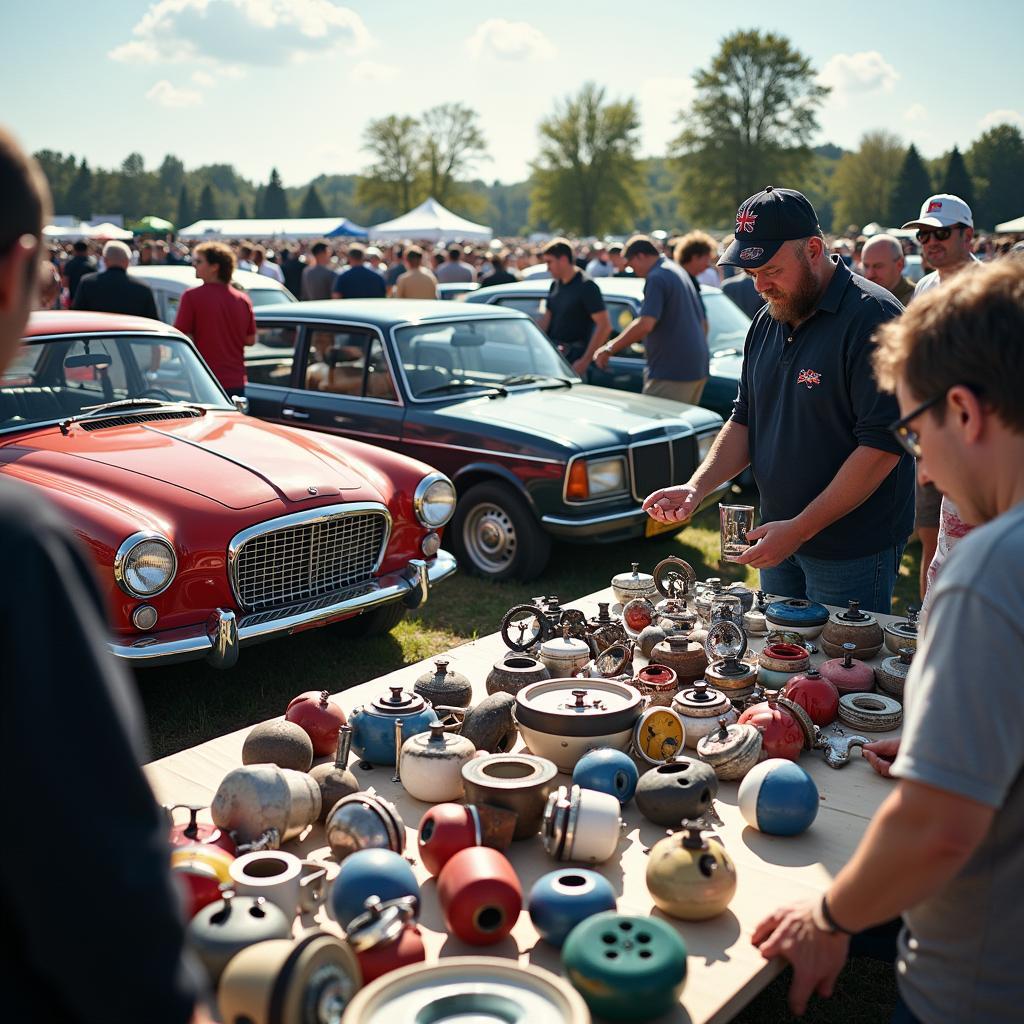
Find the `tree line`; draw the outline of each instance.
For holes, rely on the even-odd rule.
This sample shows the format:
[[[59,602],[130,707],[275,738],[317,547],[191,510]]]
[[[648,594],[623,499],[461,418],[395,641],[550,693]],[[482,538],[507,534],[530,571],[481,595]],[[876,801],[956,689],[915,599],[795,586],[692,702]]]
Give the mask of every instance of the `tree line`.
[[[321,175],[297,187],[285,187],[276,168],[265,183],[253,183],[226,163],[187,169],[179,157],[168,154],[157,168],[146,170],[142,156],[132,152],[117,169],[90,168],[86,160],[47,150],[36,154],[50,182],[57,211],[87,218],[99,213],[122,213],[127,224],[151,213],[183,226],[197,219],[343,215],[367,225],[399,215],[430,196],[464,216],[490,224],[498,235],[521,235],[534,231],[559,231],[586,236],[659,228],[682,229],[697,226],[728,231],[739,202],[769,183],[799,188],[812,199],[825,229],[839,233],[875,221],[890,227],[913,217],[926,196],[937,191],[957,193],[972,206],[977,226],[985,228],[1021,214],[1018,183],[1024,179],[1024,138],[1017,127],[1002,123],[983,132],[962,154],[957,147],[932,160],[924,160],[914,146],[883,130],[865,133],[856,151],[809,144],[819,129],[818,112],[830,90],[818,83],[812,63],[779,34],[752,30],[727,35],[709,65],[694,72],[695,99],[678,117],[679,131],[664,157],[639,159],[641,118],[635,98],[613,98],[597,83],[585,83],[577,93],[558,100],[538,129],[538,147],[527,182],[487,184],[478,174],[489,153],[478,113],[462,103],[441,104],[416,115],[393,115],[368,122],[362,144],[370,160],[360,175]]]

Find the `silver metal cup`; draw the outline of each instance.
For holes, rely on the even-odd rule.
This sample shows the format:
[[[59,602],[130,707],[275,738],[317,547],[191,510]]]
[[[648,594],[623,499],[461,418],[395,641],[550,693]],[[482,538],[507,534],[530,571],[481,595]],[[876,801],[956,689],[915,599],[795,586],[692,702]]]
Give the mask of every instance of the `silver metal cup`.
[[[720,526],[721,562],[734,562],[751,546],[747,538],[747,532],[754,527],[754,507],[747,505],[734,505],[720,504]]]

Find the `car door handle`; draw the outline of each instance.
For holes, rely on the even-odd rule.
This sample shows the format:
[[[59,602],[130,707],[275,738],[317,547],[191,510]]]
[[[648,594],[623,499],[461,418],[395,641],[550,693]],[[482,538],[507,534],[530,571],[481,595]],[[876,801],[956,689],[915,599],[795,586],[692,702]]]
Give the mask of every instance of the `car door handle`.
[[[282,415],[288,418],[299,420],[308,420],[310,417],[310,413],[294,409],[290,407],[284,407],[282,410]]]

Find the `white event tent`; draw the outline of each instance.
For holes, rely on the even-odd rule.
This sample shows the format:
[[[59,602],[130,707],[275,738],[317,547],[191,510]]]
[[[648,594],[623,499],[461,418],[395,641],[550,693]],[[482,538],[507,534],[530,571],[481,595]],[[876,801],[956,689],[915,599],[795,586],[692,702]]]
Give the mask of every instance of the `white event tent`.
[[[448,210],[431,196],[414,209],[395,219],[375,225],[369,229],[369,235],[372,239],[384,241],[396,241],[406,239],[433,242],[452,240],[475,241],[489,241],[493,236],[492,228],[462,218]]]
[[[251,239],[276,238],[292,240],[311,239],[326,237],[366,237],[366,229],[340,216],[319,218],[287,218],[215,220],[211,219],[199,220],[179,230],[177,234],[180,239],[191,240]]]
[[[43,236],[47,239],[67,241],[76,241],[85,239],[106,240],[130,240],[134,237],[132,232],[109,222],[92,225],[85,222],[75,224],[59,225],[48,225],[43,228]]]
[[[1024,233],[1024,216],[1009,221],[996,224],[995,231],[1001,233]]]

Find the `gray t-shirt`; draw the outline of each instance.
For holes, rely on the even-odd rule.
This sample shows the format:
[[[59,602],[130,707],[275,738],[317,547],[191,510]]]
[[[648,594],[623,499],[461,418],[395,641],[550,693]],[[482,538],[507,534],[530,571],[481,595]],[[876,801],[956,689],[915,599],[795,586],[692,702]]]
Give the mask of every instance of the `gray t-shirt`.
[[[897,975],[901,993],[912,1012],[926,1024],[1024,1020],[1024,975],[1020,945],[1024,910],[1024,694],[1020,668],[1024,663],[1024,502],[999,517],[972,532],[953,550],[935,585],[924,636],[907,679],[903,738],[891,774],[974,800],[997,810],[990,830],[962,871],[940,892],[905,912]]]
[[[330,266],[313,264],[304,268],[301,279],[300,298],[305,301],[314,300],[330,299],[334,279],[337,273]]]
[[[676,264],[662,257],[647,276],[640,316],[651,316],[658,322],[645,339],[647,363],[645,376],[651,380],[694,381],[707,378],[709,370],[709,352],[703,328],[704,314],[698,295],[687,273]]]

